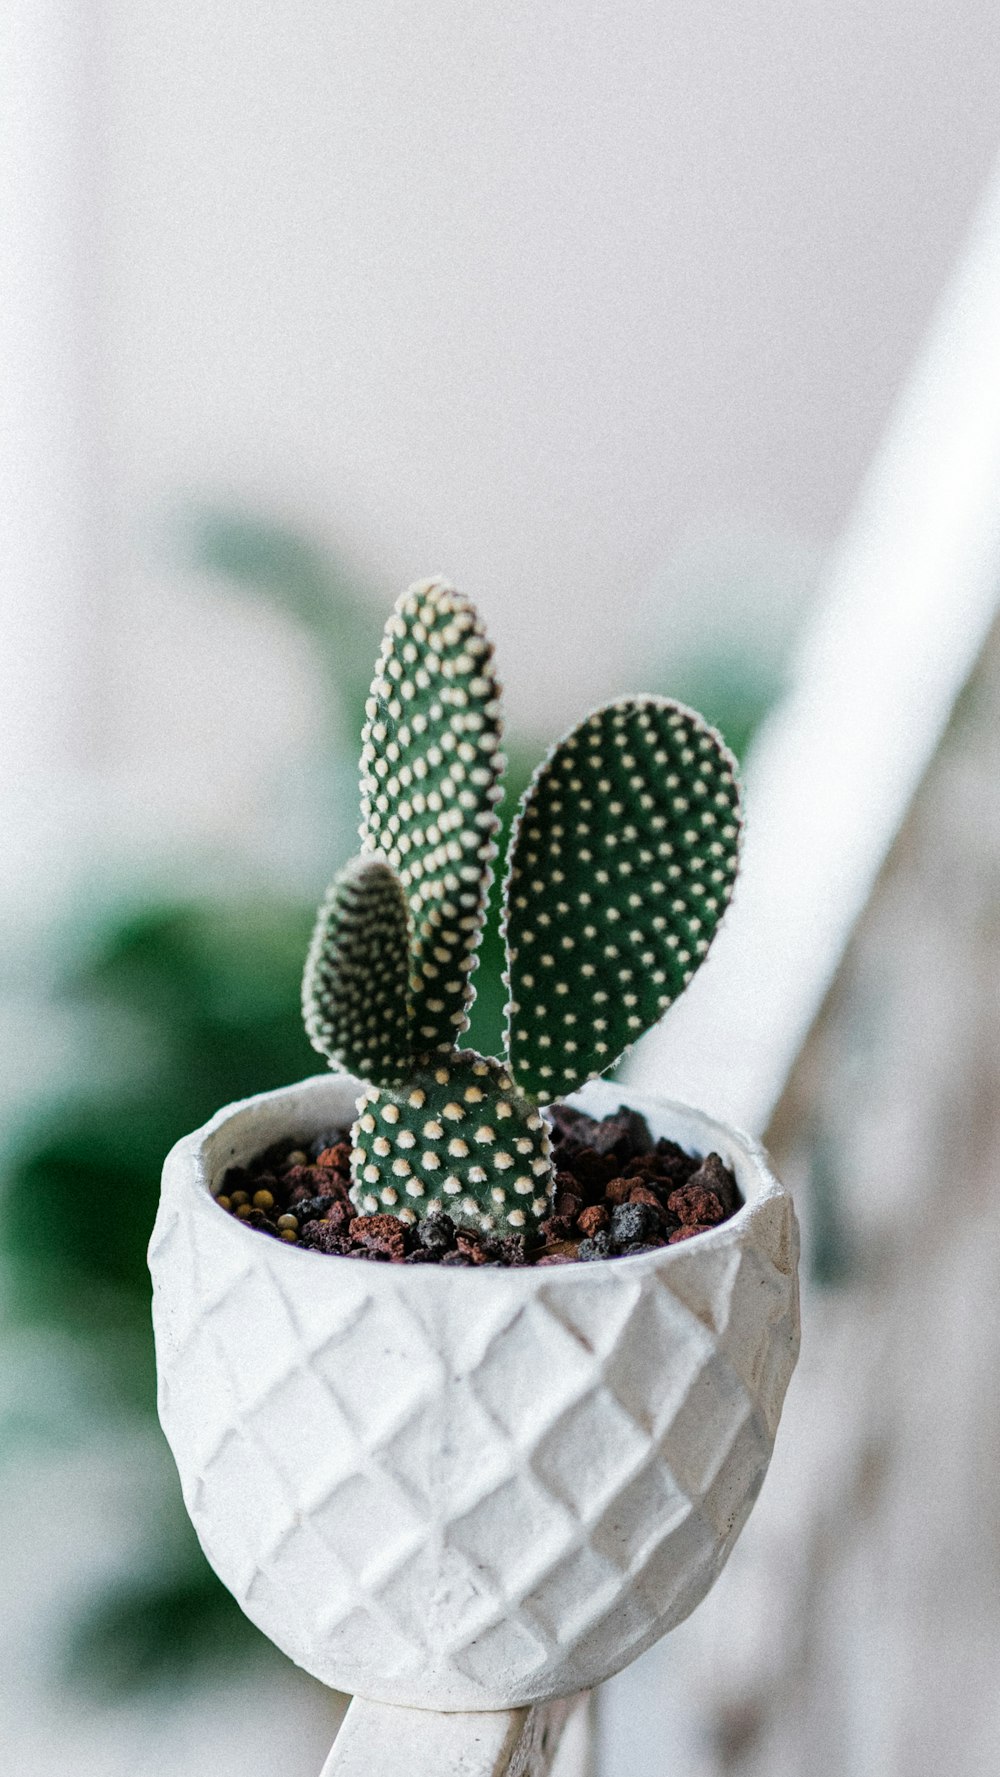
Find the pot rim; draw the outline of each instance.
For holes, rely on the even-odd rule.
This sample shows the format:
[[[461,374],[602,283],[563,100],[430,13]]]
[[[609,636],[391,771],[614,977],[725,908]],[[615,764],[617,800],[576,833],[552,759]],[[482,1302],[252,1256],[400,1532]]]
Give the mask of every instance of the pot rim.
[[[239,1164],[270,1144],[263,1130],[243,1154],[237,1141],[227,1157],[215,1151],[222,1131],[248,1122],[265,1107],[282,1108],[272,1141],[294,1120],[294,1110],[332,1091],[351,1094],[352,1103],[364,1084],[353,1076],[330,1071],[242,1099],[220,1108],[204,1125],[180,1139],[168,1153],[164,1166],[164,1194],[197,1186],[192,1207],[196,1215],[212,1214],[217,1239],[255,1243],[239,1249],[247,1255],[260,1249],[260,1232],[217,1210],[213,1200],[227,1164]],[[763,1144],[743,1131],[681,1101],[599,1079],[561,1101],[605,1116],[621,1105],[685,1126],[690,1133],[673,1139],[690,1140],[705,1153],[726,1149],[721,1158],[734,1169],[745,1202],[732,1217],[697,1236],[697,1248],[705,1253],[742,1238],[765,1205],[791,1195],[776,1177]],[[584,1274],[597,1280],[612,1267],[647,1268],[691,1259],[692,1243],[681,1242],[644,1253],[622,1255],[595,1263],[553,1266],[473,1267],[407,1266],[406,1272],[417,1288],[480,1289],[504,1278],[508,1287],[513,1279],[523,1280],[521,1287],[558,1287],[562,1280],[579,1285]],[[358,1261],[347,1256],[321,1253],[296,1244],[270,1240],[267,1249],[270,1262],[293,1266],[305,1263],[356,1269]],[[397,1266],[369,1266],[371,1287],[382,1272],[399,1274]],[[315,1117],[317,1131],[342,1111],[328,1111]]]

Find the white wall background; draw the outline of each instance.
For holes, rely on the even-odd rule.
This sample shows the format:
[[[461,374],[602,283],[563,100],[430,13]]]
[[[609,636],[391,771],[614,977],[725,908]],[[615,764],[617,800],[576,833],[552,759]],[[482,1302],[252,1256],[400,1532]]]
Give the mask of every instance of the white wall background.
[[[7,779],[50,760],[69,705],[72,746],[104,770],[152,773],[178,822],[197,785],[237,808],[248,752],[296,746],[297,721],[241,725],[241,704],[267,709],[300,669],[280,641],[150,563],[153,516],[180,494],[227,493],[296,519],[349,551],[388,596],[415,574],[443,567],[481,600],[498,641],[514,717],[545,732],[632,676],[644,622],[664,633],[685,601],[685,575],[669,569],[693,538],[719,537],[729,582],[735,538],[766,534],[820,552],[833,540],[932,307],[997,142],[1000,15],[992,0],[894,0],[879,7],[819,0],[676,3],[582,0],[474,8],[454,0],[177,1],[167,9],[103,0],[85,31],[70,0],[12,0],[4,27],[10,233],[4,259],[16,303],[4,343],[15,364],[0,480],[18,496],[0,626],[17,630],[21,750],[7,753]],[[203,716],[220,682],[233,704],[224,723]],[[72,659],[51,714],[51,661]]]
[[[441,565],[484,600],[501,643],[518,708],[531,715],[557,649],[561,679],[597,696],[613,678],[621,638],[593,647],[592,618],[613,613],[613,629],[634,627],[678,535],[745,515],[826,544],[835,534],[926,320],[996,142],[1000,15],[991,0],[895,0],[880,7],[824,0],[674,0],[563,0],[480,8],[450,0],[297,0],[251,8],[231,0],[181,0],[170,8],[109,6],[105,49],[108,413],[120,511],[129,519],[165,489],[227,485],[286,505],[349,543],[391,587]],[[544,674],[523,660],[527,632],[549,657]]]

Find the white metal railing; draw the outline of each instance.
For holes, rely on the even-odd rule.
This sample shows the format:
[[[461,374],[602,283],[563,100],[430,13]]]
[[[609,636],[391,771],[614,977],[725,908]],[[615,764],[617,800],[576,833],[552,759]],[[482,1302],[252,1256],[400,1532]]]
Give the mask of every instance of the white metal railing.
[[[996,616],[1000,578],[1000,168],[975,219],[964,255],[945,295],[922,356],[903,394],[819,598],[816,618],[799,651],[791,693],[765,726],[747,767],[748,821],[742,868],[733,903],[708,959],[671,1015],[637,1047],[624,1077],[648,1090],[663,1089],[758,1133],[765,1128],[908,806]]]
[[[996,615],[1000,585],[1000,173],[993,178],[923,356],[903,396],[830,574],[815,622],[800,651],[792,692],[762,734],[749,765],[749,832],[739,892],[712,955],[669,1020],[638,1047],[624,1076],[633,1084],[687,1098],[756,1131],[765,1128],[875,883],[885,857]],[[487,1716],[443,1716],[354,1702],[322,1777],[542,1777],[585,1777],[591,1756],[585,1713],[560,1704]],[[600,1777],[664,1777],[670,1727],[657,1714],[661,1649],[654,1649],[609,1689]]]

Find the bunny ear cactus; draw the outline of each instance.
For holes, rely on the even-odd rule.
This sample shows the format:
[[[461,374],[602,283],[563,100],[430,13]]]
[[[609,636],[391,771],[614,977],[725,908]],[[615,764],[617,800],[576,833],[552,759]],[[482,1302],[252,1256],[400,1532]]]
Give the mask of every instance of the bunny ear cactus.
[[[332,1064],[368,1080],[352,1133],[353,1200],[361,1212],[390,1212],[407,1221],[443,1207],[487,1231],[533,1233],[548,1208],[552,1170],[547,1125],[539,1107],[607,1071],[680,993],[705,955],[733,890],[741,825],[735,763],[717,734],[695,713],[665,699],[632,696],[594,712],[552,749],[527,790],[511,836],[503,911],[509,1000],[506,1056],[501,1062],[455,1046],[467,1023],[496,845],[501,779],[499,692],[490,649],[473,607],[444,581],[420,582],[402,597],[388,623],[367,709],[361,768],[363,854],[336,877],[320,912],[305,971],[302,1006],[310,1039]]]
[[[509,991],[507,1047],[511,1072],[521,1090],[540,1103],[571,1092],[584,1081],[604,1074],[679,995],[704,957],[731,896],[738,858],[740,811],[734,761],[717,736],[695,713],[667,700],[634,696],[597,710],[557,744],[529,785],[513,834],[504,902]]]

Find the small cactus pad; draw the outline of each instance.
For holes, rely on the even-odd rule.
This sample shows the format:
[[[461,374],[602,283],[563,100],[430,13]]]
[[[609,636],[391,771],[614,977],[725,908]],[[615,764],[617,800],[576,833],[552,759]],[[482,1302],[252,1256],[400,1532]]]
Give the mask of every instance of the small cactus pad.
[[[390,1092],[370,1087],[358,1101],[358,1115],[352,1131],[352,1201],[364,1213],[389,1212],[410,1223],[436,1209],[445,1209],[457,1220],[498,1233],[532,1232],[547,1211],[547,1192],[551,1177],[548,1130],[542,1116],[515,1091],[510,1075],[499,1063],[467,1050],[436,1058],[415,1070],[402,1091]]]
[[[680,994],[705,954],[731,895],[738,859],[740,807],[734,760],[715,731],[693,712],[669,700],[635,696],[599,709],[559,742],[536,773],[526,793],[511,841],[505,915],[510,1000],[507,1048],[510,1070],[520,1091],[542,1103],[570,1092],[586,1078],[604,1074]]]
[[[416,1050],[450,1049],[466,1027],[474,991],[470,978],[475,967],[495,854],[496,804],[501,795],[499,688],[492,670],[492,652],[470,603],[443,581],[419,582],[401,597],[388,623],[367,709],[361,771],[363,847],[383,851],[403,883],[412,919],[410,991]]]
[[[408,1006],[409,946],[409,915],[402,883],[384,859],[366,854],[348,864],[333,881],[319,914],[305,968],[302,994],[303,1014],[310,1041],[334,1066],[389,1085],[406,1078],[412,1065],[411,1019]]]

